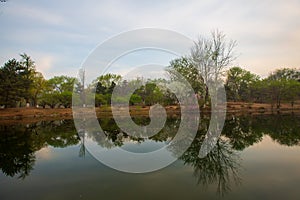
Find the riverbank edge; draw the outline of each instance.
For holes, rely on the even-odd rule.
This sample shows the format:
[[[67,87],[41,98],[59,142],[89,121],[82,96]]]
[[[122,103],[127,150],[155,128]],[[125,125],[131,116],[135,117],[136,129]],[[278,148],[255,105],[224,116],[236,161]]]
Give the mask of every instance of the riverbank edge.
[[[53,108],[55,109],[47,108],[8,108],[6,109],[0,109],[0,121],[7,120],[23,120],[38,121],[58,119],[73,119],[73,112],[71,108]],[[290,113],[300,113],[300,105],[294,105],[294,107],[288,104],[282,104],[281,108],[277,109],[273,107],[269,104],[247,103],[239,102],[228,102],[226,110],[227,114],[272,114],[281,113],[285,114]],[[132,117],[137,116],[149,116],[150,106],[130,106],[130,113]],[[97,117],[112,117],[111,107],[106,106],[95,109]],[[165,106],[167,116],[180,115],[180,106],[175,105],[171,106]],[[200,110],[200,113],[205,114],[211,114],[211,108],[205,108]],[[119,113],[122,113],[121,109]]]

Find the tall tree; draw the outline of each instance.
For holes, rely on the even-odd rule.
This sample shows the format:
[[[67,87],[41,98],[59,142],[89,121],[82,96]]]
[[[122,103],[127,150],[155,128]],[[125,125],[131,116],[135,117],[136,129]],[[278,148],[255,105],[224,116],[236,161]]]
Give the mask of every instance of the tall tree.
[[[21,59],[20,64],[21,68],[21,72],[23,76],[23,82],[24,92],[23,96],[26,102],[27,106],[29,106],[30,100],[30,90],[33,85],[33,76],[34,76],[36,71],[35,67],[35,63],[31,58],[31,57],[24,53],[19,55],[21,56]]]
[[[218,30],[211,32],[211,38],[207,38],[201,37],[195,42],[191,50],[191,60],[193,64],[198,70],[202,76],[206,85],[205,94],[205,102],[208,102],[209,98],[209,93],[207,84],[210,82],[216,83],[222,80],[225,70],[225,68],[231,64],[235,58],[233,54],[234,48],[236,45],[236,41],[231,40],[227,41],[224,34]]]
[[[1,79],[0,86],[0,95],[1,93],[0,100],[0,104],[4,105],[5,108],[10,107],[15,107],[18,101],[20,101],[23,96],[25,92],[23,82],[23,78],[22,76],[20,63],[15,59],[10,59],[12,60],[7,61],[1,69],[0,67],[0,81]]]
[[[30,89],[30,98],[31,96],[33,106],[36,106],[38,104],[38,100],[41,96],[46,87],[46,81],[43,76],[42,73],[38,72],[35,72],[33,77],[32,78],[32,87]]]

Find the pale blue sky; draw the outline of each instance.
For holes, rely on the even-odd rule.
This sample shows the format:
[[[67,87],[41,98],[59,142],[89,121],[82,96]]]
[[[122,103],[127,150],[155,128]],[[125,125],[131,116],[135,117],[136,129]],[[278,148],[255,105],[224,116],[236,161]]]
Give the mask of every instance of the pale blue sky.
[[[56,75],[64,74],[74,76],[84,60],[97,45],[116,34],[133,29],[148,27],[168,29],[176,31],[195,40],[200,35],[209,35],[210,31],[217,28],[223,31],[229,39],[235,39],[238,44],[236,52],[239,56],[235,64],[264,76],[276,68],[283,67],[300,67],[300,1],[286,0],[254,0],[250,1],[234,0],[224,1],[220,0],[172,1],[104,1],[96,0],[90,1],[74,0],[70,1],[42,0],[38,1],[32,0],[9,0],[5,3],[0,3],[0,45],[0,65],[12,57],[18,58],[18,54],[24,52],[30,55],[36,62],[38,71],[42,71],[46,78]]]

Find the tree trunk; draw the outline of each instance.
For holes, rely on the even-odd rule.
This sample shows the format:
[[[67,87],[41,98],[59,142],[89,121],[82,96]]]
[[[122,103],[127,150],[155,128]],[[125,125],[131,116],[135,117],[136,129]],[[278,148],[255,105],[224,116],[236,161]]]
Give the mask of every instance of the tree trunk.
[[[209,92],[207,84],[205,87],[205,98],[204,99],[205,103],[203,104],[206,104],[208,102],[209,98]]]

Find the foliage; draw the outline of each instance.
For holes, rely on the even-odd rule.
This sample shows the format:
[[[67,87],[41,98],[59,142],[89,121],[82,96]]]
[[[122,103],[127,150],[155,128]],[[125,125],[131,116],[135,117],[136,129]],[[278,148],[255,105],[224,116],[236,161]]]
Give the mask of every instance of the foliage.
[[[32,87],[31,87],[29,92],[30,94],[30,98],[34,107],[35,106],[38,104],[38,101],[42,94],[45,88],[47,83],[42,74],[43,73],[37,72],[36,71],[32,77],[32,83],[33,83]]]
[[[66,108],[70,108],[72,104],[72,94],[74,86],[75,82],[76,84],[76,79],[72,77],[62,76],[56,76],[44,82],[44,89],[42,93],[40,98],[39,103],[41,106],[45,107],[46,105],[52,108],[59,106],[57,107],[63,106]]]
[[[167,71],[171,77],[172,80],[182,80],[180,79],[182,78],[177,76],[181,76],[190,83],[192,87],[195,92],[200,94],[204,92],[205,88],[204,82],[203,78],[196,67],[195,67],[188,57],[182,57],[171,61],[169,66],[167,67]]]
[[[133,94],[132,96],[131,94],[130,100],[130,104],[133,105],[142,103],[142,99],[141,96],[140,96],[137,94]]]
[[[250,89],[251,91],[251,95],[256,102],[265,103],[270,103],[274,107],[280,109],[282,102],[289,102],[293,107],[296,100],[299,99],[300,91],[300,83],[297,77],[291,74],[291,72],[297,72],[293,70],[280,69],[270,74],[270,76],[262,80],[257,81]]]
[[[37,123],[32,123],[24,125],[18,124],[12,125],[0,125],[0,133],[2,137],[0,137],[0,168],[5,175],[13,177],[17,175],[19,178],[23,179],[27,177],[30,173],[35,163],[36,157],[36,152],[45,147],[49,145],[55,147],[66,147],[71,145],[75,145],[79,143],[79,138],[78,136],[72,120],[67,121],[63,120],[57,121],[45,121]]]
[[[55,76],[47,81],[49,86],[50,86],[53,91],[56,91],[60,93],[67,91],[72,92],[73,90],[74,84],[76,80],[75,78],[66,76]]]
[[[227,95],[227,99],[230,101],[247,101],[250,99],[251,95],[250,93],[250,89],[252,85],[253,84],[259,80],[259,77],[256,75],[239,67],[231,67],[227,72],[227,77],[225,85]]]
[[[170,80],[161,79],[147,80],[139,78],[124,81],[120,75],[107,73],[98,77],[90,84],[85,87],[85,77],[84,70],[80,71],[80,80],[72,77],[64,76],[56,76],[47,80],[43,77],[42,73],[36,71],[35,63],[30,56],[24,53],[19,61],[15,59],[8,60],[0,69],[0,105],[6,107],[19,107],[29,104],[33,106],[39,105],[43,107],[63,107],[67,108],[71,107],[73,91],[78,95],[79,104],[90,104],[95,97],[95,106],[110,105],[112,93],[116,86],[120,89],[119,96],[117,100],[120,103],[129,103],[131,105],[146,105],[150,106],[158,103],[164,105],[176,105],[178,101],[175,95],[167,87],[171,81],[179,81],[183,78],[190,83],[201,107],[210,104],[208,90],[207,81],[215,80],[222,82],[225,80],[225,86],[228,101],[239,101],[250,102],[269,103],[275,108],[280,109],[282,103],[286,102],[290,103],[292,107],[300,98],[300,69],[286,68],[278,69],[271,73],[268,77],[261,79],[256,75],[239,67],[232,67],[226,73],[226,78],[224,78],[225,69],[233,60],[233,50],[235,46],[235,41],[225,41],[225,35],[218,31],[212,32],[211,38],[199,38],[195,43],[191,51],[191,55],[172,60],[166,70],[170,76]],[[133,87],[136,89],[130,97],[128,102],[128,90]],[[90,94],[94,92],[95,96]]]
[[[300,80],[300,70],[292,68],[280,68],[282,69],[278,69],[273,72],[269,75],[268,79],[273,80],[278,80],[282,79],[291,80],[296,80],[296,81]]]
[[[21,73],[20,72],[20,63],[14,59],[7,61],[1,69],[0,72],[0,80],[1,78],[0,87],[0,92],[1,94],[0,99],[0,103],[6,107],[14,107],[18,101],[20,101],[23,96],[22,95],[24,92],[23,84],[22,82],[23,78]]]
[[[23,96],[25,99],[27,104],[28,103],[31,96],[30,91],[30,90],[33,86],[33,78],[36,73],[35,67],[35,63],[31,58],[31,57],[24,53],[19,55],[21,56],[20,66],[21,68],[20,73],[21,73],[23,78],[22,80],[24,91]]]
[[[37,100],[34,97],[39,92],[34,91],[34,79],[36,74],[34,62],[29,56],[25,54],[21,54],[21,60],[17,61],[16,59],[12,59],[6,62],[2,68],[1,66],[0,73],[1,80],[0,87],[1,96],[0,99],[0,103],[6,107],[15,107],[19,103],[20,106],[22,100],[25,100],[27,104],[33,96],[33,100]]]

